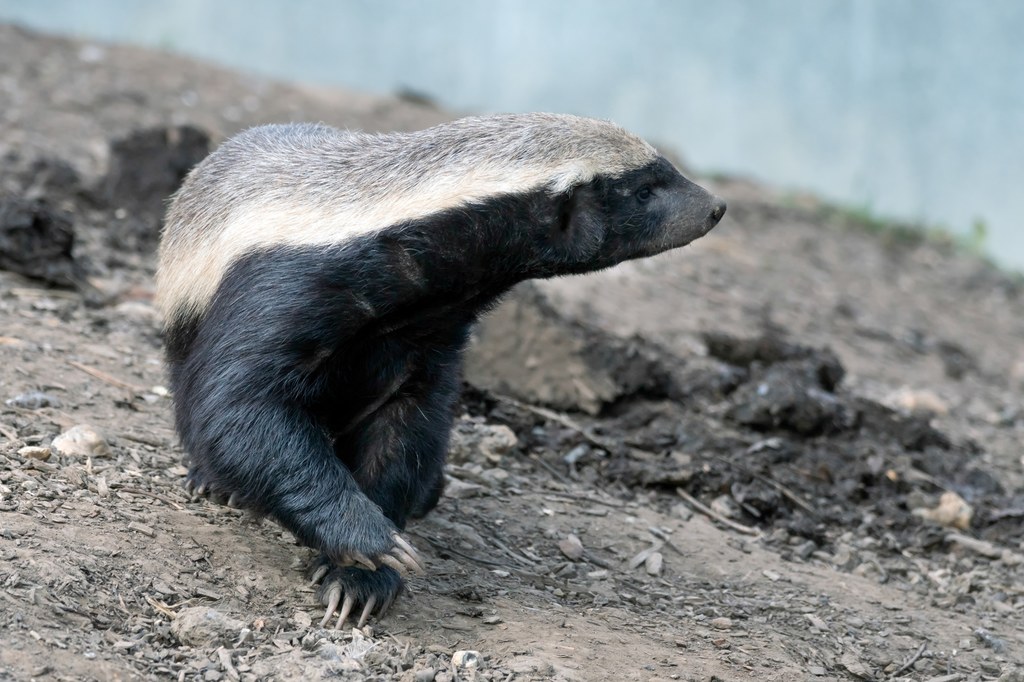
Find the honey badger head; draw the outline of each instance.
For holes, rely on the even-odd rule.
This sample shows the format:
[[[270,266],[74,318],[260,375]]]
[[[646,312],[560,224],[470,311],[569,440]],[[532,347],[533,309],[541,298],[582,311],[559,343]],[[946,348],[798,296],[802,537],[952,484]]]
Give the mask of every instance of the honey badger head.
[[[705,234],[719,222],[725,211],[725,203],[684,177],[663,156],[655,156],[639,166],[620,173],[599,174],[590,180],[573,187],[557,204],[558,216],[546,224],[547,230],[538,235],[541,242],[546,242],[551,250],[546,259],[554,274],[592,271],[627,260],[654,255],[689,243]]]

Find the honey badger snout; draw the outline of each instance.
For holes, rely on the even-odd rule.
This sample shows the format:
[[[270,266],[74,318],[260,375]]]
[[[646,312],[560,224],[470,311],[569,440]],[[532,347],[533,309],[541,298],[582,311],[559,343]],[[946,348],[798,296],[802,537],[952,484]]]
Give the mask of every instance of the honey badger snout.
[[[726,202],[719,197],[713,195],[713,203],[712,210],[708,218],[708,222],[710,223],[710,227],[714,227],[723,218],[727,208]]]
[[[674,248],[687,244],[705,235],[721,221],[727,209],[725,201],[696,184],[680,176],[674,190],[665,194],[664,225],[665,247]]]

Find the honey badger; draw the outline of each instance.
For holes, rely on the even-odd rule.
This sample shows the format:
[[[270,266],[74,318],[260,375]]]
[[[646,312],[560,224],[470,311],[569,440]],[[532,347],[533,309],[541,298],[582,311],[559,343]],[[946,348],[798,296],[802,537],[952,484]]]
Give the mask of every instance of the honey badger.
[[[682,246],[707,233],[723,217],[726,203],[686,179],[645,141],[608,122],[565,115],[526,114],[467,118],[413,133],[366,134],[307,124],[257,126],[227,141],[193,170],[171,202],[161,241],[157,282],[177,430],[189,457],[188,488],[275,519],[320,555],[310,570],[327,611],[322,626],[340,609],[338,628],[358,608],[360,627],[373,612],[383,613],[403,588],[401,573],[420,570],[420,558],[401,533],[409,520],[422,517],[436,505],[443,488],[443,470],[464,351],[473,322],[506,291],[522,280],[589,272]]]

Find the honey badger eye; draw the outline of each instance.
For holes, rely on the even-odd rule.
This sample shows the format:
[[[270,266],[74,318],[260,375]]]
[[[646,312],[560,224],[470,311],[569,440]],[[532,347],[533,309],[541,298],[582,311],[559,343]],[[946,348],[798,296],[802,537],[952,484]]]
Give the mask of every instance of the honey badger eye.
[[[643,203],[647,201],[651,198],[653,192],[651,187],[648,185],[642,185],[634,194],[635,198],[640,202]]]

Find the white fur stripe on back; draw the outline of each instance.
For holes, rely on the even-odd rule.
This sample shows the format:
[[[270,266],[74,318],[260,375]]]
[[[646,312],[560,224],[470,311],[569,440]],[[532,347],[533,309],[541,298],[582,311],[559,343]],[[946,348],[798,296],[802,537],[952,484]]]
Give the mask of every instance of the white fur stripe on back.
[[[377,135],[347,133],[322,126],[269,126],[248,131],[229,141],[194,169],[173,201],[164,229],[158,274],[157,300],[166,319],[188,312],[201,313],[212,298],[230,264],[254,250],[272,246],[337,244],[399,223],[490,198],[545,188],[562,193],[601,174],[618,174],[652,161],[656,153],[649,145],[610,123],[544,113],[461,120],[416,133]]]

